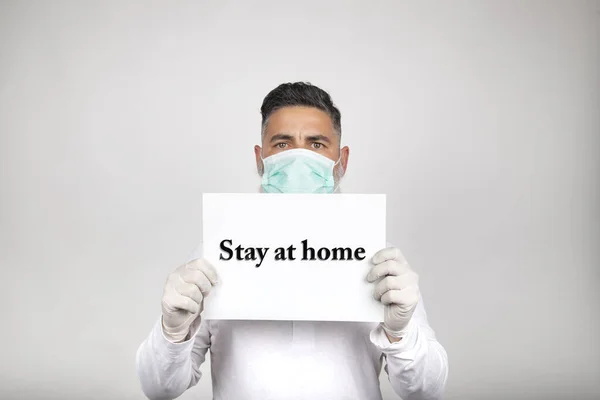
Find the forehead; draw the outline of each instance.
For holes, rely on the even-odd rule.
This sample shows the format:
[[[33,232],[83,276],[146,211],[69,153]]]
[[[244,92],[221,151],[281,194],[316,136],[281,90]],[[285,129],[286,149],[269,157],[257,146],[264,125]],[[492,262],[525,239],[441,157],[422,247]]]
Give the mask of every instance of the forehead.
[[[310,107],[293,106],[282,108],[272,113],[268,119],[265,134],[265,139],[275,134],[284,133],[292,135],[303,134],[320,134],[328,136],[335,136],[332,121],[328,114],[319,109]]]

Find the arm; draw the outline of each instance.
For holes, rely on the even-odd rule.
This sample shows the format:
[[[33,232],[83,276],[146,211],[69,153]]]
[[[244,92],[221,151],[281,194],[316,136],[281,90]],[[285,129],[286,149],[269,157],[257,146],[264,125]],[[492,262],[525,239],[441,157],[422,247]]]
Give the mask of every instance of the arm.
[[[210,346],[210,334],[207,321],[202,321],[196,334],[189,339],[179,343],[173,343],[165,337],[162,327],[162,317],[155,324],[149,335],[139,347],[136,354],[136,367],[142,390],[149,400],[171,400],[180,396],[189,388],[197,384],[202,375],[199,369],[205,359],[207,351]]]
[[[381,325],[371,332],[370,338],[372,342],[384,355],[386,359],[385,370],[394,392],[405,400],[435,400],[442,399],[448,375],[448,358],[445,349],[437,340],[434,331],[429,325],[422,297],[420,296],[414,313],[403,337],[398,342],[395,338],[390,339]]]
[[[370,337],[372,343],[379,349],[386,359],[385,371],[395,392],[405,400],[442,400],[448,373],[448,361],[446,351],[437,340],[434,331],[429,325],[422,297],[419,288],[419,277],[407,262],[399,249],[388,243],[388,247],[376,253],[371,260],[373,266],[367,277],[368,282],[376,282],[373,296],[384,305],[384,322],[371,332]]]
[[[136,354],[136,368],[143,392],[150,400],[170,400],[179,397],[188,389],[197,384],[201,376],[199,368],[205,360],[206,354],[211,345],[210,322],[202,319],[200,315],[203,309],[203,299],[210,291],[211,286],[217,282],[217,275],[212,266],[202,259],[202,244],[194,250],[186,263],[170,274],[165,285],[162,302],[162,316],[155,323],[149,335],[139,347]]]

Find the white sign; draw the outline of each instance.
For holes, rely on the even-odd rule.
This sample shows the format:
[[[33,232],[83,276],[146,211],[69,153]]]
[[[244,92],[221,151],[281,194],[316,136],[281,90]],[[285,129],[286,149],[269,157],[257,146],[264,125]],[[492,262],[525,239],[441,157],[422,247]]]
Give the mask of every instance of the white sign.
[[[386,195],[356,194],[203,194],[203,235],[204,257],[216,267],[220,281],[205,300],[204,319],[286,320],[379,322],[383,320],[383,306],[373,298],[374,284],[365,280],[371,266],[370,259],[375,253],[386,246]]]

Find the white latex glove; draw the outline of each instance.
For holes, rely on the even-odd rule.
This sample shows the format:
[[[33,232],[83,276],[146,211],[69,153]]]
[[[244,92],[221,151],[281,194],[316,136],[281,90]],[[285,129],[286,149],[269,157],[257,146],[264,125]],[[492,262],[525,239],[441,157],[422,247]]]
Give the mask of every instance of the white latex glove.
[[[218,281],[217,273],[212,265],[203,259],[197,259],[179,267],[169,275],[165,285],[162,300],[162,328],[167,339],[175,343],[184,341],[191,329],[197,328],[200,322],[200,315],[203,310],[203,300],[209,294],[211,289]]]
[[[374,298],[385,305],[384,321],[383,328],[389,336],[396,338],[402,338],[413,314],[419,298],[418,275],[411,269],[398,248],[390,247],[379,251],[371,259],[373,266],[366,279],[371,283],[381,279],[375,286],[374,293]]]

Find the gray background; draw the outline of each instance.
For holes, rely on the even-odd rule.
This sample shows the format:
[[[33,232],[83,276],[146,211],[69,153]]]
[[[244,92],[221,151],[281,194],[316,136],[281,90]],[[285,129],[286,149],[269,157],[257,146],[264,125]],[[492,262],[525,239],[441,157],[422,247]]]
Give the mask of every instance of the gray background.
[[[258,185],[251,146],[259,142],[259,105],[268,91],[283,81],[308,80],[328,90],[343,112],[343,142],[352,148],[344,191],[388,194],[388,240],[398,245],[419,274],[431,323],[450,356],[447,399],[599,398],[600,392],[599,300],[598,232],[600,108],[600,5],[598,1],[310,2],[128,2],[0,1],[0,260],[1,266],[0,397],[4,399],[143,399],[135,373],[135,351],[160,313],[160,298],[166,275],[187,258],[201,237],[201,192],[254,192]],[[208,362],[203,380],[181,398],[208,399],[211,392]],[[385,375],[381,375],[386,399],[394,398]]]

